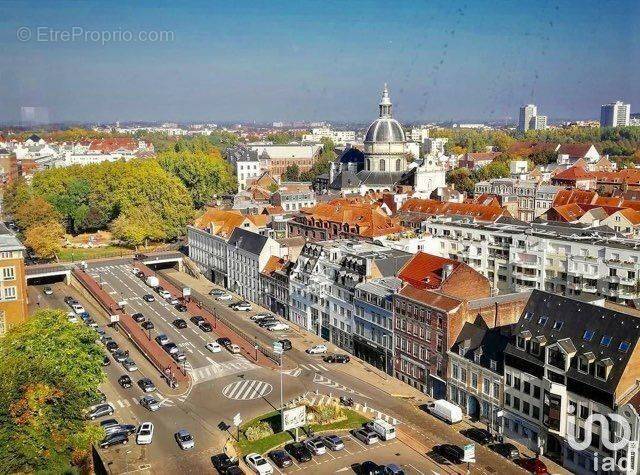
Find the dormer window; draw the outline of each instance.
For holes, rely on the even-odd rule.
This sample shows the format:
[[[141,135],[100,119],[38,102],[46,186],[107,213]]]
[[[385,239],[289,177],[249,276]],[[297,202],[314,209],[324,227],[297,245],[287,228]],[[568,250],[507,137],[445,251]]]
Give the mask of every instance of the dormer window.
[[[595,367],[595,374],[596,378],[603,380],[606,380],[606,367],[603,362],[598,362]]]
[[[589,363],[586,357],[581,355],[578,359],[578,371],[582,373],[588,374],[589,372]]]
[[[586,341],[591,341],[593,338],[595,332],[590,330],[586,330],[584,333],[583,338]]]
[[[464,356],[465,354],[465,347],[463,346],[459,346],[458,348],[459,354],[460,356]]]
[[[537,341],[533,340],[532,340],[530,348],[530,351],[532,355],[539,356],[540,354],[540,345]]]
[[[561,329],[564,323],[563,321],[557,320],[556,320],[553,325],[553,330],[557,330],[556,331]]]
[[[538,324],[542,326],[544,326],[547,322],[548,321],[548,317],[544,316],[538,320]]]
[[[533,315],[529,312],[525,312],[524,316],[522,317],[526,320],[530,320],[532,316]]]
[[[627,341],[622,341],[619,346],[619,348],[618,348],[620,352],[625,353],[629,350],[630,346],[630,343]]]
[[[481,358],[481,354],[477,353],[474,353],[474,362],[478,364],[480,363]]]
[[[526,344],[526,343],[525,339],[521,336],[517,336],[516,340],[516,344],[517,348],[524,350],[525,350]]]
[[[601,340],[601,345],[607,347],[610,345],[612,338],[611,336],[605,335],[604,335]]]
[[[495,360],[490,360],[490,369],[493,371],[497,371],[497,361]]]

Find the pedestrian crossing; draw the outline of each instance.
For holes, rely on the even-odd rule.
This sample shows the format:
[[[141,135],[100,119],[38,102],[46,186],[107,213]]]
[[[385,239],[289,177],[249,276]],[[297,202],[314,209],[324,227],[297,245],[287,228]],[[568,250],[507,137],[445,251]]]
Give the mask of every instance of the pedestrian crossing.
[[[132,397],[130,398],[124,398],[116,400],[114,405],[121,408],[125,408],[137,405],[139,405],[139,397]],[[176,405],[171,399],[165,397],[161,394],[156,392],[157,393],[148,393],[151,395],[159,402],[160,406],[166,406],[168,407]]]
[[[243,359],[234,360],[221,363],[218,363],[208,357],[207,360],[212,364],[205,366],[188,370],[194,384],[198,384],[227,376],[252,370],[259,368],[255,364]]]
[[[292,405],[299,404],[300,401],[304,400],[308,401],[310,405],[324,405],[338,402],[339,399],[330,395],[319,394],[308,392],[289,402],[288,405]],[[372,418],[378,419],[382,419],[394,425],[400,425],[403,423],[396,418],[374,408],[365,403],[366,404],[355,403],[352,409],[366,414],[370,414]]]
[[[349,394],[357,395],[362,397],[369,398],[369,397],[350,388],[346,386],[336,382],[324,376],[317,374],[314,374],[313,382],[330,388],[345,392]]]
[[[266,396],[273,390],[273,386],[266,382],[258,380],[240,380],[227,385],[222,389],[222,394],[229,399],[238,400],[251,400],[260,398]]]
[[[319,364],[301,364],[298,366],[303,369],[309,371],[329,371],[328,368],[323,365]]]

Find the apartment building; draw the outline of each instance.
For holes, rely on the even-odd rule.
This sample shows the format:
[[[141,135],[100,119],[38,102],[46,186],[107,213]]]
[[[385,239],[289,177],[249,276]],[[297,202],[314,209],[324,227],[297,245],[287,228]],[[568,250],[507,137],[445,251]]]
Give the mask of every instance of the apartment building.
[[[596,295],[617,303],[631,305],[640,295],[638,280],[640,276],[640,251],[636,240],[625,238],[608,227],[591,227],[587,225],[549,222],[539,223],[518,223],[504,217],[490,224],[475,223],[470,218],[433,218],[423,223],[423,231],[429,232],[437,242],[438,255],[466,263],[489,279],[493,287],[503,292],[538,289],[569,296],[587,294]]]
[[[638,455],[638,421],[637,416],[638,382],[640,378],[640,353],[638,342],[640,335],[640,321],[637,317],[580,301],[535,290],[514,330],[515,337],[505,349],[504,434],[536,451],[546,454],[575,474],[606,473],[637,473]],[[604,464],[607,457],[617,462],[624,458],[627,465],[623,470],[606,468]],[[612,450],[610,441],[621,441],[624,432],[622,420],[628,423],[631,429],[621,447]],[[577,446],[575,442],[584,442],[583,448]]]
[[[271,256],[264,268],[260,271],[261,304],[276,314],[286,319],[289,319],[290,298],[289,289],[289,278],[293,265],[291,261],[275,256]]]
[[[293,190],[279,190],[272,195],[270,201],[273,206],[281,206],[286,213],[296,212],[304,208],[309,208],[314,207],[317,203],[315,193],[312,189],[295,189]]]
[[[28,314],[27,309],[28,299],[24,258],[25,247],[21,243],[6,227],[3,223],[0,223],[0,336],[13,327],[26,321]]]

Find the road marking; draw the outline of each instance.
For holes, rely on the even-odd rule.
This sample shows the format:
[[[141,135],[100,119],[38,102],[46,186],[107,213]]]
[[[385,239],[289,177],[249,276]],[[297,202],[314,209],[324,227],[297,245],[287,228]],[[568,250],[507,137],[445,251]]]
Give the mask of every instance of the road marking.
[[[238,400],[251,400],[266,396],[273,390],[273,386],[267,382],[256,380],[241,380],[229,384],[222,389],[222,394],[229,399]]]
[[[313,382],[317,384],[321,385],[338,390],[346,392],[350,394],[357,395],[368,399],[372,399],[370,397],[365,395],[345,386],[334,381],[326,377],[316,373],[314,375]]]

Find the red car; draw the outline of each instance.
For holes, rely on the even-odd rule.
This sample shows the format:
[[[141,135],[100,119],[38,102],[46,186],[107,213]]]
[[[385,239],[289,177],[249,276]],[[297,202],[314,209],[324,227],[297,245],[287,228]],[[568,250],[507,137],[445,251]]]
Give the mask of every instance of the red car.
[[[515,463],[527,471],[533,474],[537,475],[541,475],[548,474],[547,468],[545,464],[540,460],[536,458],[522,458],[515,461]]]

